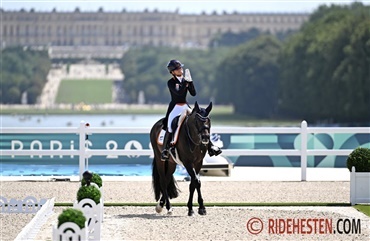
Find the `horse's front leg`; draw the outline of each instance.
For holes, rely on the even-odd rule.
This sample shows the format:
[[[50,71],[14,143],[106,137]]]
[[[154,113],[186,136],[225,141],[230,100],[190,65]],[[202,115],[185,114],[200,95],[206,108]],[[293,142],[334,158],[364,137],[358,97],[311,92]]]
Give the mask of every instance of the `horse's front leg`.
[[[191,179],[189,186],[189,197],[187,205],[188,209],[188,216],[192,216],[194,214],[193,207],[193,198],[195,190],[196,189],[200,188],[199,176],[196,173],[194,169],[195,168],[190,168],[186,167],[187,170],[189,175],[190,175]],[[203,206],[203,201],[201,197],[202,202],[201,200]],[[199,198],[198,196],[198,200],[199,202]]]
[[[204,203],[201,192],[201,185],[200,176],[201,175],[197,174],[198,184],[196,187],[196,188],[198,195],[198,202],[199,206],[198,213],[201,215],[206,215],[206,209],[204,205]]]

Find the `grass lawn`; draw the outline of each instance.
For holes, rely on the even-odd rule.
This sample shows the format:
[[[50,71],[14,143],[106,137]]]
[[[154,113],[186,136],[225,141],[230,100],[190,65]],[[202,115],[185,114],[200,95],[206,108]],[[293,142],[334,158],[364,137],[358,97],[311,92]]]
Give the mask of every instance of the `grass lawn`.
[[[355,205],[354,208],[355,208],[359,211],[364,213],[365,214],[370,217],[370,205],[369,205],[357,204],[359,205]]]
[[[80,80],[76,79],[74,80],[62,80],[60,85],[56,99],[56,103],[70,103],[77,104],[81,103],[90,104],[97,104],[112,103],[112,89],[113,81],[105,79],[99,80],[101,79],[91,80]]]

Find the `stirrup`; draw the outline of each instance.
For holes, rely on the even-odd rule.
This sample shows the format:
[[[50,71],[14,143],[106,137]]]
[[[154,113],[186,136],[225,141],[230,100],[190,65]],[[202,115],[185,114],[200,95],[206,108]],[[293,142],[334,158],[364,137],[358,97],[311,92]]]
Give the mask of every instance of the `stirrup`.
[[[161,154],[161,160],[164,161],[168,160],[169,158],[169,154],[167,149],[163,149],[162,153]]]
[[[211,146],[208,151],[210,157],[211,156],[215,156],[213,155],[217,156],[222,153],[222,151],[219,147],[215,146]]]

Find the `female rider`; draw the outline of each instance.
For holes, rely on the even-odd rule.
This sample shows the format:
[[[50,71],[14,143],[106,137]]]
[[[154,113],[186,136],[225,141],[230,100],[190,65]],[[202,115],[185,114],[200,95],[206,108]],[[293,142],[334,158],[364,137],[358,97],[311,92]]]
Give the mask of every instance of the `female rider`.
[[[191,78],[184,78],[183,74],[183,64],[178,60],[173,59],[168,62],[167,68],[172,77],[167,83],[167,85],[171,95],[171,100],[168,107],[167,111],[166,116],[163,122],[163,127],[166,131],[165,137],[164,137],[162,154],[161,156],[162,160],[167,160],[169,157],[168,152],[173,136],[171,125],[172,122],[175,117],[181,114],[184,109],[187,109],[190,114],[191,108],[187,102],[186,97],[188,91],[192,96],[196,96],[196,91],[193,82]],[[218,147],[213,145],[210,140],[208,147],[209,156],[218,155],[222,152]]]

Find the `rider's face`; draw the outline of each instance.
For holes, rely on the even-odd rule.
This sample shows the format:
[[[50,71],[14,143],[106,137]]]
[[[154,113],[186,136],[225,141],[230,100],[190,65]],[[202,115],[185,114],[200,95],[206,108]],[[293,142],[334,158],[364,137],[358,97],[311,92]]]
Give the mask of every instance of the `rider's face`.
[[[181,77],[183,74],[183,68],[181,67],[177,69],[172,72],[175,76]]]

